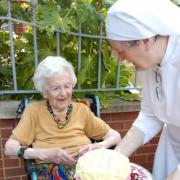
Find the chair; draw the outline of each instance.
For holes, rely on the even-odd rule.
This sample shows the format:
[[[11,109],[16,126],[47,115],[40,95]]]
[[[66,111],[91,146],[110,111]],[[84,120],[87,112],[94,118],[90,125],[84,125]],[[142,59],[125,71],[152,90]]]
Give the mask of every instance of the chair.
[[[91,111],[98,117],[100,117],[101,106],[100,105],[99,97],[95,95],[91,94],[87,94],[86,93],[85,98],[76,98],[75,101],[84,103],[85,104],[90,107]],[[25,170],[28,176],[28,179],[31,180],[37,180],[36,169],[35,160],[33,159],[25,159],[24,162],[25,166]],[[15,127],[17,123],[17,119],[22,113],[25,108],[29,102],[29,101],[28,97],[24,97],[23,99],[18,106],[17,110],[16,111],[16,116],[14,126]],[[93,139],[92,142],[94,142]]]

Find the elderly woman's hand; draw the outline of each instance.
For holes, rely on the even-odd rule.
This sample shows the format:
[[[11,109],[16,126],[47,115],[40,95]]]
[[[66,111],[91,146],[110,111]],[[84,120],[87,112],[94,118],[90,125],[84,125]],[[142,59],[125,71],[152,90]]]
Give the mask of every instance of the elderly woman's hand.
[[[116,131],[112,129],[109,129],[107,133],[106,133],[102,139],[103,140],[97,143],[89,144],[85,146],[79,150],[79,156],[80,156],[87,152],[88,151],[97,149],[102,148],[108,148],[113,146],[117,144],[121,139],[120,134]]]
[[[59,163],[66,165],[74,165],[76,162],[76,160],[71,157],[67,152],[60,148],[52,148],[48,149],[43,149],[39,150],[40,156],[39,156],[41,160],[46,161],[50,161],[57,164],[61,164]]]
[[[78,153],[79,153],[79,156],[81,156],[85,153],[89,151],[101,148],[103,148],[103,146],[101,142],[99,143],[95,143],[86,145],[82,148],[80,149]]]

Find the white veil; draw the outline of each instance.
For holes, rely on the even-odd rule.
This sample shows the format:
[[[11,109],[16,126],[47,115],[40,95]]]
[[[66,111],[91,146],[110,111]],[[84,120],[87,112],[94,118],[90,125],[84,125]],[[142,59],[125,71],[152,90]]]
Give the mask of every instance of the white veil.
[[[162,35],[175,35],[180,34],[180,8],[170,1],[168,0],[117,0],[109,10],[107,16],[106,27],[107,39],[126,41],[133,40],[138,40],[143,39],[157,35],[157,34]]]

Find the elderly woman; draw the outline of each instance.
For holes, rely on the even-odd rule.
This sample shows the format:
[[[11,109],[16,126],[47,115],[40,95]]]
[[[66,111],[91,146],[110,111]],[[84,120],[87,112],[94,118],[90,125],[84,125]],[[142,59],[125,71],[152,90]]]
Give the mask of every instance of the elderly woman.
[[[139,73],[142,80],[143,96],[140,113],[125,137],[120,142],[116,148],[117,151],[129,156],[139,147],[143,144],[149,142],[162,128],[162,131],[155,157],[153,172],[153,176],[154,180],[180,180],[180,92],[180,20],[180,8],[168,0],[117,0],[114,4],[108,11],[106,29],[108,38],[112,47],[117,53],[119,61],[120,61],[125,59],[134,64],[137,70],[142,71]]]
[[[27,159],[36,159],[37,173],[39,178],[43,178],[47,179],[58,176],[63,179],[73,179],[74,171],[77,158],[87,151],[99,148],[108,148],[116,144],[120,141],[120,137],[119,133],[112,129],[102,120],[95,116],[87,106],[81,103],[72,102],[72,91],[77,81],[72,65],[62,57],[54,57],[50,56],[45,59],[38,65],[33,78],[36,89],[40,91],[44,97],[44,101],[30,103],[26,108],[20,121],[17,126],[12,132],[12,134],[5,145],[5,154],[11,157],[16,157],[18,156]],[[100,142],[92,144],[90,139],[101,140]],[[32,144],[32,148],[28,146]]]

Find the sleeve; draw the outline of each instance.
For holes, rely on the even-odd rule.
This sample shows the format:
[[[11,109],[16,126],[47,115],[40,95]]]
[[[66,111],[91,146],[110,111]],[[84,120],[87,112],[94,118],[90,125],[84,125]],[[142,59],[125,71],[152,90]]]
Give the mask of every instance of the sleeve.
[[[145,136],[144,140],[144,144],[151,140],[161,129],[163,125],[163,122],[159,121],[157,117],[154,114],[152,109],[152,105],[150,101],[149,92],[149,87],[151,83],[150,83],[148,78],[146,79],[144,79],[147,76],[143,74],[143,82],[143,99],[141,103],[141,109],[139,114],[137,118],[133,124],[133,126],[137,127],[138,128],[143,132]]]
[[[29,104],[25,109],[21,118],[18,124],[12,132],[12,135],[9,137],[18,141],[21,145],[26,146],[27,146],[31,145],[34,139],[35,133],[35,125],[33,120],[34,116],[33,108],[32,104]]]
[[[177,166],[177,170],[179,170],[180,172],[180,162]]]
[[[86,108],[85,110],[87,114],[86,119],[85,128],[85,132],[88,137],[95,140],[101,140],[104,135],[105,137],[105,134],[109,131],[110,127],[110,126],[101,119],[95,116],[93,112],[91,112],[91,111],[88,107],[84,107]]]

